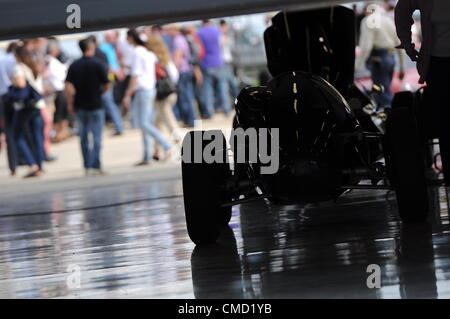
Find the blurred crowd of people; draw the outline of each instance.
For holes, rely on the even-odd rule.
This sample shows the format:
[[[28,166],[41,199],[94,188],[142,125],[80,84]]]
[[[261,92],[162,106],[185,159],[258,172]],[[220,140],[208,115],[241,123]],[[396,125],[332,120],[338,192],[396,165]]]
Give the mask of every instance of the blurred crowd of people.
[[[136,166],[148,165],[154,160],[164,161],[171,157],[173,146],[180,142],[185,128],[193,128],[198,120],[211,119],[218,111],[231,117],[234,101],[240,90],[233,62],[233,36],[225,19],[217,23],[206,20],[199,24],[186,24],[154,25],[125,31],[111,30],[105,32],[98,38],[92,35],[79,41],[79,46],[84,56],[75,61],[70,60],[56,37],[21,40],[9,43],[5,55],[0,57],[0,131],[6,143],[10,173],[14,177],[18,165],[28,165],[29,171],[25,177],[41,176],[44,172],[43,166],[45,162],[57,160],[51,153],[51,143],[58,143],[79,134],[86,175],[104,174],[101,163],[102,132],[107,118],[113,128],[113,136],[121,136],[127,126],[143,131],[143,153]],[[358,20],[357,25],[358,43],[355,70],[358,75],[369,72],[372,82],[385,89],[376,98],[379,109],[389,109],[393,96],[391,89],[393,78],[398,77],[402,82],[406,70],[404,52],[395,48],[400,44],[395,30],[394,15],[397,0],[386,0],[364,5],[358,4],[353,5]],[[416,15],[412,35],[417,48],[421,46],[420,18]],[[261,84],[265,84],[270,77],[268,73],[265,80],[260,79]],[[271,15],[267,15],[266,24],[270,24]]]
[[[153,160],[168,160],[171,156],[173,145],[180,142],[184,128],[194,128],[197,119],[210,119],[219,111],[231,117],[234,102],[239,90],[234,68],[232,51],[233,38],[230,34],[227,21],[223,20],[216,24],[206,19],[200,26],[185,24],[156,25],[129,30],[125,33],[116,30],[104,31],[101,42],[93,35],[78,41],[82,57],[74,61],[69,60],[57,38],[38,38],[12,42],[7,46],[6,54],[0,57],[0,134],[4,135],[8,157],[8,163],[11,175],[15,176],[18,165],[27,165],[29,170],[25,177],[36,177],[44,175],[44,162],[58,160],[51,154],[51,143],[60,143],[75,134],[79,136],[86,175],[104,175],[101,163],[102,133],[106,117],[114,128],[113,136],[123,135],[128,118],[131,127],[142,131],[143,141],[143,154],[137,166],[149,165]]]

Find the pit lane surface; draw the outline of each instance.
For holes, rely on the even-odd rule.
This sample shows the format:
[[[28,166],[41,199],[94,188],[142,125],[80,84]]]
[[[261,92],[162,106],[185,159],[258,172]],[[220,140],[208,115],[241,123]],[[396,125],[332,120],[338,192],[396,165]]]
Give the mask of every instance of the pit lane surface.
[[[230,228],[224,229],[217,245],[206,247],[196,247],[190,242],[185,229],[181,184],[179,167],[176,165],[147,174],[137,172],[91,179],[48,181],[38,190],[34,187],[23,187],[20,196],[15,189],[6,190],[1,196],[0,215],[0,298],[274,298],[450,298],[450,233],[445,192],[435,193],[436,206],[429,224],[421,225],[402,225],[396,215],[395,201],[384,192],[360,191],[348,195],[335,204],[329,203],[304,209],[268,207],[263,201],[234,208]],[[378,264],[381,268],[382,289],[368,289],[366,282],[369,275],[366,271],[369,264]],[[73,285],[72,271],[79,271],[79,287]]]

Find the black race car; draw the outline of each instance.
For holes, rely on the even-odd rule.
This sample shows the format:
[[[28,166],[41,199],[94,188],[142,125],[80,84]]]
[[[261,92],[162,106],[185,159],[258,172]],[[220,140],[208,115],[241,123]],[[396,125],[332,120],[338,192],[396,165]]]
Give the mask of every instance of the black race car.
[[[230,161],[224,135],[220,132],[194,131],[187,135],[184,142],[182,168],[185,211],[189,236],[196,245],[215,242],[222,227],[230,222],[232,206],[260,198],[265,198],[272,203],[280,205],[303,204],[335,200],[351,189],[395,189],[400,217],[406,222],[424,221],[428,214],[427,172],[430,164],[425,128],[416,121],[420,103],[414,94],[407,92],[398,94],[393,101],[393,108],[380,126],[380,114],[367,112],[371,99],[354,86],[355,36],[355,18],[352,10],[340,6],[330,8],[296,12],[281,12],[273,18],[273,24],[265,31],[265,44],[269,70],[274,79],[265,87],[245,87],[237,98],[234,130],[230,143],[234,161]],[[277,153],[278,169],[269,175],[261,173],[268,163],[262,159],[260,148],[256,157],[251,157],[251,149],[265,144]],[[222,148],[214,148],[213,154],[215,162],[201,157],[203,151],[213,149],[211,136],[220,136]],[[270,136],[259,135],[255,143],[248,129],[267,130]],[[277,140],[273,138],[273,130],[277,130]]]

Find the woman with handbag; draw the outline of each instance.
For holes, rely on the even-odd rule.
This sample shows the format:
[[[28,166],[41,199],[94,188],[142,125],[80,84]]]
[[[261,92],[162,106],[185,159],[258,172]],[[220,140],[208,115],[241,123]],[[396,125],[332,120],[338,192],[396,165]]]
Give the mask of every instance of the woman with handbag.
[[[152,159],[149,152],[153,151],[152,143],[154,138],[161,145],[164,150],[163,160],[170,159],[172,146],[154,125],[154,105],[156,94],[156,86],[155,65],[157,61],[156,55],[147,49],[144,42],[140,37],[136,30],[130,29],[127,33],[127,40],[134,48],[134,55],[131,70],[131,76],[129,85],[124,98],[123,104],[127,109],[131,101],[131,106],[139,116],[139,125],[142,131],[144,143],[144,155],[142,161],[135,166],[142,166],[149,165]]]
[[[171,59],[170,54],[161,36],[153,34],[148,37],[147,44],[147,48],[155,54],[158,60],[156,67],[156,75],[157,79],[156,86],[156,100],[155,104],[156,108],[155,126],[160,131],[166,128],[176,144],[182,139],[180,128],[173,112],[173,108],[177,101],[177,84],[179,76],[178,70]],[[159,160],[160,147],[156,146],[153,157],[155,160]]]
[[[395,19],[398,37],[401,41],[400,48],[405,49],[407,54],[413,61],[417,62],[417,66],[420,77],[420,84],[427,83],[426,96],[426,102],[431,110],[435,110],[439,119],[439,123],[435,123],[439,128],[440,147],[445,181],[448,186],[450,185],[450,126],[448,122],[450,121],[450,94],[449,94],[450,82],[450,1],[446,0],[399,0],[395,13]],[[412,15],[416,10],[420,10],[421,16],[421,23],[423,42],[419,53],[412,41],[412,36],[411,27],[414,22]]]
[[[17,63],[14,67],[11,78],[12,84],[7,94],[7,100],[14,106],[13,127],[13,133],[15,142],[18,150],[29,167],[29,171],[24,177],[26,178],[42,176],[43,172],[42,164],[45,159],[44,146],[44,135],[43,137],[44,122],[41,113],[41,109],[45,107],[45,103],[43,99],[43,79],[33,58],[31,53],[23,46],[17,48],[15,54]],[[26,136],[27,132],[32,136],[28,142]],[[32,145],[29,144],[30,140]]]

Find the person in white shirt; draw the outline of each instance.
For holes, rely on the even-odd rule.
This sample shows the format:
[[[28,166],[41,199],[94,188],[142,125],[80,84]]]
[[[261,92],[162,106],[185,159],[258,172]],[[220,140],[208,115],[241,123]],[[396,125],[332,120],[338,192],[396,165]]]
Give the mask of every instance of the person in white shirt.
[[[134,47],[128,42],[126,33],[125,36],[120,36],[117,42],[116,48],[117,56],[120,66],[121,71],[120,71],[123,75],[123,79],[117,79],[114,89],[115,98],[118,104],[123,100],[130,81],[130,72],[133,59],[134,55]],[[131,114],[131,125],[133,129],[138,128],[137,117],[135,114]]]
[[[148,50],[136,30],[130,29],[127,33],[127,38],[130,44],[134,46],[135,50],[130,72],[131,77],[129,85],[124,98],[123,104],[127,109],[131,103],[131,108],[135,110],[138,115],[140,129],[142,130],[144,145],[144,153],[142,161],[137,164],[137,166],[142,166],[150,164],[152,157],[149,153],[153,150],[152,143],[152,138],[155,138],[157,142],[161,145],[164,150],[163,160],[169,159],[172,147],[159,130],[153,125],[154,119],[154,108],[156,92],[156,84],[155,65],[157,61],[155,54]]]
[[[28,173],[25,177],[37,177],[43,175],[43,161],[45,160],[44,145],[44,137],[43,133],[44,127],[44,121],[41,114],[41,109],[45,108],[45,103],[42,97],[44,93],[43,78],[36,63],[33,59],[31,52],[22,46],[17,48],[15,54],[17,62],[13,69],[11,79],[12,86],[17,89],[24,89],[29,86],[42,96],[37,102],[35,101],[32,106],[26,106],[22,103],[14,103],[15,112],[13,122],[13,132],[16,145],[19,152],[20,152],[30,169]],[[27,130],[30,132],[33,140],[34,152],[32,151],[25,138],[25,133]]]
[[[400,79],[404,78],[404,59],[401,51],[395,49],[400,43],[396,33],[395,22],[386,13],[382,7],[375,5],[367,6],[367,16],[361,21],[361,31],[359,44],[360,52],[356,59],[355,68],[356,73],[360,72],[365,63],[371,74],[373,83],[384,88],[383,93],[376,97],[379,108],[390,108],[393,97],[390,87],[391,85],[396,65],[395,54],[397,52],[399,56],[400,66]]]
[[[69,126],[67,104],[64,93],[65,81],[67,74],[67,66],[59,61],[57,58],[60,54],[60,48],[58,42],[54,40],[49,40],[47,48],[47,55],[46,59],[47,63],[46,81],[48,90],[51,95],[52,101],[55,107],[53,118],[55,133],[54,141],[59,142],[69,137]]]
[[[16,63],[16,59],[15,58],[14,53],[11,48],[10,50],[8,47],[7,53],[4,55],[0,57],[0,96],[2,96],[7,92],[9,87],[11,84],[10,78],[12,73],[12,71]]]
[[[8,46],[6,54],[0,58],[0,136],[3,130],[6,137],[8,164],[10,170],[11,176],[14,176],[17,164],[17,150],[15,145],[13,133],[12,129],[14,110],[5,106],[3,102],[3,98],[11,84],[11,78],[13,69],[16,63],[16,59],[14,53],[18,45],[17,42],[11,42]]]

